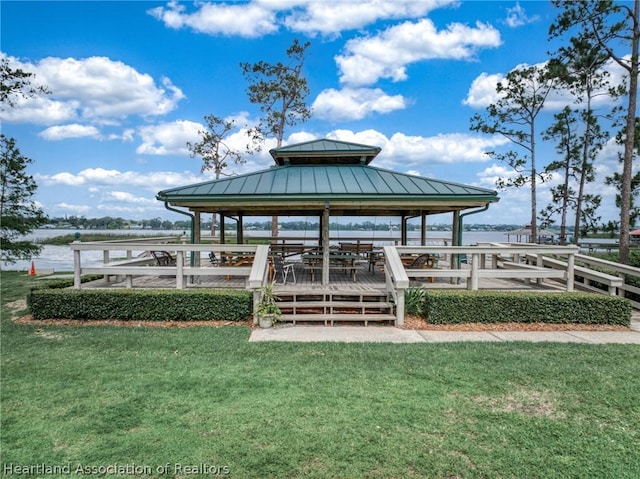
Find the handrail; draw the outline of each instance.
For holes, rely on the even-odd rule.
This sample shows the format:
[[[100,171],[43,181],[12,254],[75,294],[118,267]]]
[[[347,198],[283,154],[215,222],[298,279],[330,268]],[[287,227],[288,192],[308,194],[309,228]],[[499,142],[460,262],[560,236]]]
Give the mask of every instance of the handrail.
[[[620,263],[614,262],[591,256],[580,254],[576,254],[576,261],[580,261],[580,262],[604,267],[616,271],[617,273],[621,273],[628,274],[634,276],[640,277],[640,268],[627,265]]]
[[[563,246],[528,244],[524,247],[507,245],[489,245],[477,246],[436,246],[422,247],[400,246],[395,248],[399,254],[437,254],[466,255],[472,257],[467,261],[471,268],[465,270],[458,268],[431,270],[408,270],[408,277],[447,277],[468,278],[467,288],[471,290],[479,290],[479,278],[527,278],[541,280],[545,278],[558,278],[558,272],[543,267],[542,260],[543,255],[557,255],[566,256],[567,260],[566,281],[566,291],[574,291],[574,268],[575,256],[580,249],[576,246]],[[517,265],[522,254],[528,254],[537,257],[536,266],[511,270],[497,270],[497,258],[512,255],[513,257],[512,265]],[[485,258],[488,254],[493,257],[491,270],[485,267]]]
[[[385,270],[386,288],[387,292],[391,293],[394,299],[396,306],[396,326],[402,326],[404,323],[404,292],[409,286],[409,278],[404,268],[396,247],[390,246],[383,247],[385,260]]]
[[[528,244],[522,247],[512,245],[499,247],[482,245],[476,246],[396,246],[397,250],[401,253],[417,254],[427,252],[449,254],[462,254],[466,253],[489,254],[517,254],[525,251],[531,254],[536,254],[540,253],[565,255],[572,254],[578,254],[579,248],[575,246],[552,246],[532,244]]]
[[[251,289],[253,290],[261,288],[265,284],[265,280],[267,276],[267,271],[269,256],[269,245],[258,245],[256,249],[253,265],[247,283],[247,289]]]
[[[227,267],[221,266],[216,268],[195,266],[189,266],[185,260],[186,253],[216,252],[221,254],[228,253],[248,253],[255,255],[258,250],[259,245],[236,245],[182,244],[177,243],[173,244],[159,243],[153,244],[134,242],[119,243],[85,242],[76,241],[69,245],[74,254],[74,288],[81,289],[81,274],[125,275],[127,279],[127,287],[132,287],[132,276],[176,275],[176,288],[181,289],[185,288],[185,276],[200,276],[205,275],[214,276],[237,275],[250,277],[252,267]],[[134,261],[129,264],[119,262],[115,265],[110,265],[108,251],[127,251],[127,258],[131,259],[131,251],[169,251],[175,254],[176,266],[147,266],[138,264]],[[103,267],[81,267],[81,251],[103,251],[105,260]]]
[[[123,243],[139,243],[141,244],[158,242],[176,240],[180,241],[185,236],[179,235],[173,235],[169,236],[159,236],[131,239],[133,238],[100,240],[91,242],[92,243],[98,243],[102,244],[109,243],[114,243],[118,244]]]

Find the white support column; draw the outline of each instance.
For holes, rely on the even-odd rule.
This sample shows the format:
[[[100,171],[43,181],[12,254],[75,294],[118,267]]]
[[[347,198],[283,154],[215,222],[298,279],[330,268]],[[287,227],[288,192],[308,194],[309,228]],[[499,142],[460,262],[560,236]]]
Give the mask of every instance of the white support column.
[[[479,290],[479,254],[475,253],[471,253],[471,272],[470,283],[468,289],[475,291]]]
[[[542,266],[543,268],[544,260],[544,256],[542,253],[538,253],[536,257],[536,266],[541,268]],[[538,277],[537,282],[538,285],[542,285],[544,282],[544,278],[539,278]]]
[[[176,258],[177,271],[176,272],[176,285],[177,289],[184,289],[184,251],[177,251]]]
[[[402,327],[404,323],[405,307],[405,289],[397,289],[396,308],[396,327]]]
[[[193,233],[192,244],[201,244],[202,233],[201,226],[201,211],[194,211],[193,226]],[[189,264],[196,267],[200,267],[201,263],[201,251],[191,252],[189,256]],[[200,276],[190,276],[188,280],[189,284],[200,283]],[[213,220],[215,220],[215,213],[213,216]]]
[[[567,266],[566,291],[570,292],[574,291],[575,273],[574,269],[575,265],[575,256],[573,253],[569,253],[567,260]]]
[[[107,266],[110,261],[110,251],[108,250],[104,250],[103,253],[103,264]],[[105,282],[109,282],[109,276],[108,274],[103,276]]]
[[[74,289],[81,289],[81,261],[80,250],[74,250]]]

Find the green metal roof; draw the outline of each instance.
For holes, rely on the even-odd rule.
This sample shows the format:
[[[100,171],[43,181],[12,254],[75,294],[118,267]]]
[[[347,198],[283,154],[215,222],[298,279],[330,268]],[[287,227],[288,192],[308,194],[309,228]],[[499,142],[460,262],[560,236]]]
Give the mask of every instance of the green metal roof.
[[[330,140],[317,140],[270,150],[279,166],[264,170],[160,191],[155,198],[173,206],[185,207],[195,211],[224,212],[228,214],[253,213],[257,216],[268,214],[298,214],[330,207],[335,214],[366,215],[388,215],[400,212],[404,214],[439,213],[483,206],[499,200],[496,192],[488,189],[406,174],[367,165],[380,152],[380,148]]]
[[[218,196],[231,197],[247,197],[268,199],[273,196],[285,195],[293,202],[297,197],[337,195],[356,198],[364,196],[423,197],[482,197],[492,201],[497,201],[497,193],[492,190],[406,174],[364,165],[321,165],[309,166],[289,165],[221,179],[165,190],[158,193],[157,198],[164,201],[202,199]]]
[[[325,139],[320,139],[272,149],[269,151],[277,165],[294,164],[369,164],[377,155],[382,149],[377,147],[342,141]]]

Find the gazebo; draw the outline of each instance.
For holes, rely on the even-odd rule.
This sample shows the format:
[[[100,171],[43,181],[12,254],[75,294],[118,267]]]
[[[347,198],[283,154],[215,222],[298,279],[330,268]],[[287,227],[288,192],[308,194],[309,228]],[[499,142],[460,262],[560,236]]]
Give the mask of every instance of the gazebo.
[[[537,237],[533,238],[531,225],[525,225],[524,227],[504,233],[506,234],[509,242],[511,236],[515,236],[518,243],[522,242],[522,238],[526,238],[524,242],[529,243],[535,242],[536,243],[540,243],[542,239],[547,238],[551,240],[558,234],[552,231],[540,228],[537,229]]]
[[[220,214],[221,241],[224,242],[224,218],[233,218],[238,224],[237,243],[243,242],[243,218],[248,217],[281,216],[318,216],[320,225],[319,244],[328,261],[329,239],[329,220],[331,216],[401,217],[401,244],[407,244],[407,221],[412,218],[421,217],[421,245],[426,245],[426,219],[428,215],[452,213],[453,244],[461,244],[462,219],[466,215],[482,212],[499,199],[495,191],[477,187],[407,174],[370,166],[371,161],[382,151],[379,147],[326,139],[322,139],[271,149],[270,153],[275,164],[270,168],[250,173],[160,191],[155,198],[164,202],[167,209],[190,216],[192,220],[192,242],[200,243],[200,218],[203,213]],[[323,284],[328,284],[328,271],[323,270]]]

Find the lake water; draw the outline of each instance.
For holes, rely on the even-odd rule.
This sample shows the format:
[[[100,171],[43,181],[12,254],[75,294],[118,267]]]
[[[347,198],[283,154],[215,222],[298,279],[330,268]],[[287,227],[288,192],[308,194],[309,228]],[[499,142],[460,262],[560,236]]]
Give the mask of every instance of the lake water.
[[[45,245],[41,253],[38,257],[33,258],[36,272],[40,269],[58,272],[73,271],[73,253],[68,246]],[[372,239],[377,246],[394,244],[395,240],[399,240],[399,232],[371,231],[331,231],[331,242],[337,242],[344,238],[363,238]],[[463,233],[463,245],[472,245],[481,242],[506,242],[508,236],[503,232],[473,231]],[[179,236],[183,232],[174,230],[165,231],[155,230],[91,230],[90,233],[103,234],[130,234],[150,236]],[[26,237],[30,240],[36,241],[48,238],[70,234],[74,234],[76,230],[38,229]],[[82,251],[82,265],[87,266],[98,266],[103,264],[103,253],[99,251]],[[309,243],[317,236],[315,232],[295,231],[281,231],[279,236],[285,238],[289,237],[306,238]],[[8,270],[29,271],[32,261],[19,261],[14,264],[3,264],[2,269]],[[451,232],[428,231],[426,240],[436,242],[446,237],[450,242]],[[270,236],[270,231],[250,231],[245,233],[245,238],[265,238]],[[409,245],[419,245],[420,237],[420,231],[408,232]],[[115,251],[110,256],[116,257],[125,255],[124,251],[120,253]],[[601,242],[607,243],[606,239]]]

